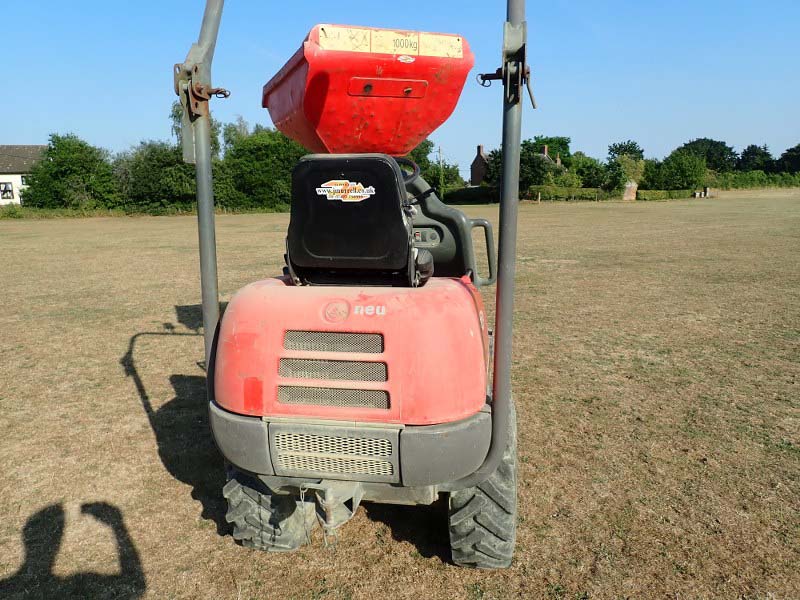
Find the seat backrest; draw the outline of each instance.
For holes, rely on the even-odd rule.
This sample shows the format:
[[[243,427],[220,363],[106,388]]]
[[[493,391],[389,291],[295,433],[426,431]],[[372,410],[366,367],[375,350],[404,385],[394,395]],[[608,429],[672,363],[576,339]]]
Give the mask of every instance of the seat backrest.
[[[412,256],[412,227],[404,208],[406,195],[401,168],[392,157],[380,154],[361,154],[357,155],[309,155],[300,160],[293,172],[291,215],[287,241],[287,255],[290,271],[304,283],[357,283],[383,285],[388,283],[408,281]]]

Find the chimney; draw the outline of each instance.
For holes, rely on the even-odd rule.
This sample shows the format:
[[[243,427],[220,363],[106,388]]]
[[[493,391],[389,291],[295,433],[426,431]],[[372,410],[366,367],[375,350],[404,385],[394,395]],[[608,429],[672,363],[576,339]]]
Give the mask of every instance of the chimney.
[[[558,153],[556,162],[557,166],[561,167],[562,166],[562,162],[561,158],[560,153]]]
[[[480,157],[485,156],[484,145],[483,146],[482,144],[477,146],[477,155]]]
[[[545,157],[549,157],[548,151],[549,153],[549,149],[548,145],[544,145],[544,151],[543,153]]]

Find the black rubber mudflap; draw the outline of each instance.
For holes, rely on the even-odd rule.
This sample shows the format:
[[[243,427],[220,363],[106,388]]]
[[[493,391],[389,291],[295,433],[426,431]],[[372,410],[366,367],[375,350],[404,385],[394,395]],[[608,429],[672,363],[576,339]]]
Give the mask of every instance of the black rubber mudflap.
[[[449,496],[449,527],[452,558],[455,564],[468,567],[489,569],[506,568],[510,566],[514,552],[516,537],[517,503],[516,472],[517,463],[516,450],[516,412],[512,406],[509,427],[509,442],[498,469],[484,482],[472,488],[451,492]]]
[[[229,509],[226,514],[226,521],[234,526],[233,537],[244,546],[260,550],[282,552],[296,550],[307,541],[307,536],[316,523],[313,502],[301,503],[296,496],[271,494],[266,486],[251,478],[234,472],[223,490],[223,495],[227,500]]]

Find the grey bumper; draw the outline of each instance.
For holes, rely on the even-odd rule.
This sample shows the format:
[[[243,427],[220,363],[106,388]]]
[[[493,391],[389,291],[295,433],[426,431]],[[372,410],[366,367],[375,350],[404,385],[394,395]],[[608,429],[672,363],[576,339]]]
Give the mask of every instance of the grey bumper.
[[[260,418],[234,414],[210,403],[210,424],[216,443],[224,457],[238,469],[261,475],[292,477],[304,479],[336,479],[352,481],[377,482],[414,486],[440,485],[465,477],[481,466],[489,448],[491,437],[491,417],[488,407],[463,421],[430,426],[407,426],[403,428],[358,425],[348,427],[348,423],[282,420],[272,423]],[[309,440],[316,440],[316,446],[307,448],[301,446]],[[282,452],[293,460],[274,460]]]

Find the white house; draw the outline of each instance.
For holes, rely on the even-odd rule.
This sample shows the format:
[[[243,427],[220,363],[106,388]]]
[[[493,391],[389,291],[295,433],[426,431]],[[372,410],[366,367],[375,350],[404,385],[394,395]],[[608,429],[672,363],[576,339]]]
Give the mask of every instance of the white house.
[[[33,167],[41,158],[46,146],[40,145],[0,145],[0,206],[13,203],[20,204],[20,193],[27,183],[26,179]]]

